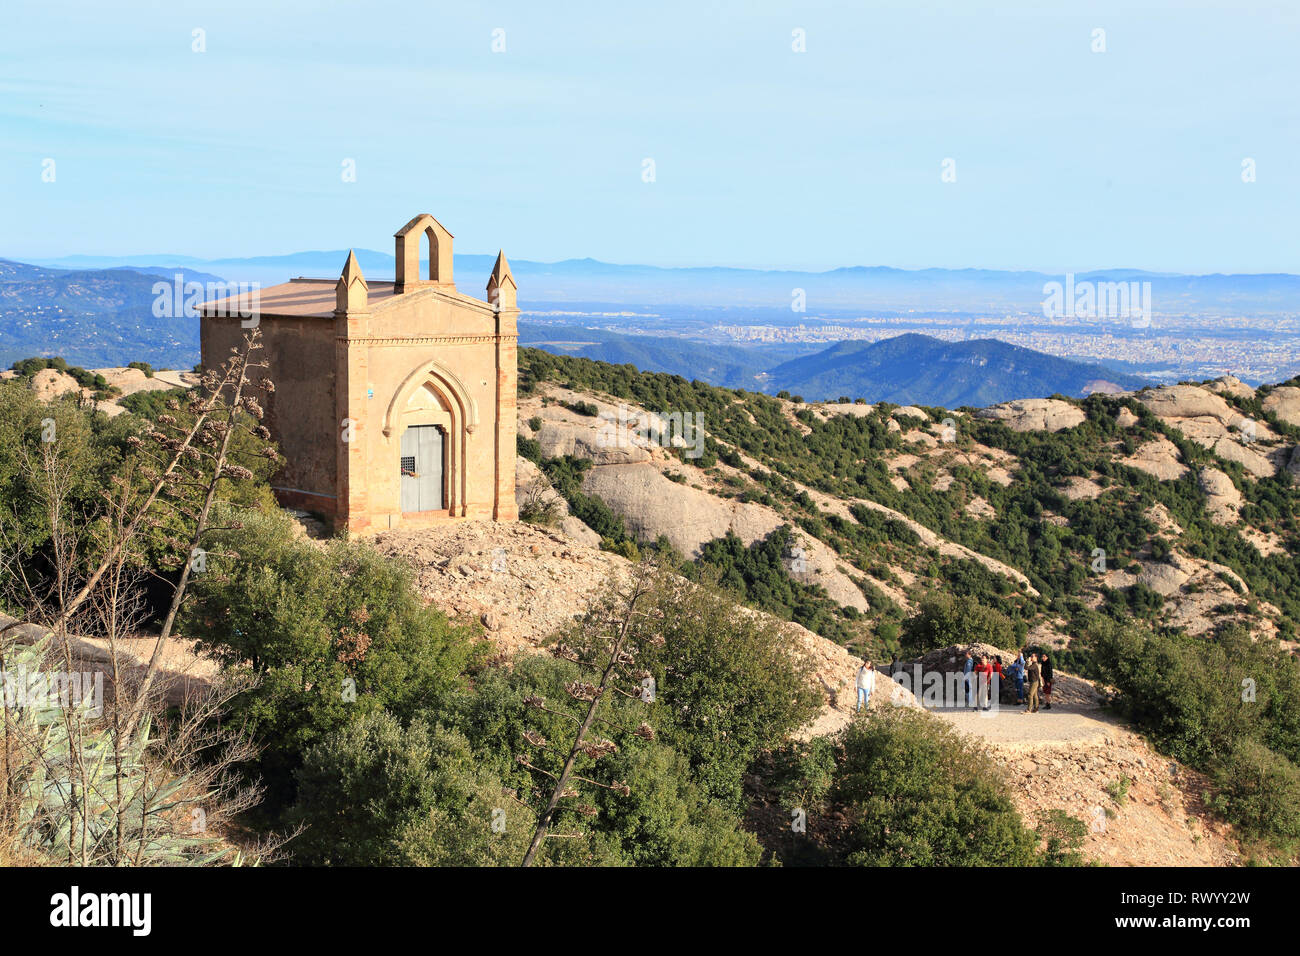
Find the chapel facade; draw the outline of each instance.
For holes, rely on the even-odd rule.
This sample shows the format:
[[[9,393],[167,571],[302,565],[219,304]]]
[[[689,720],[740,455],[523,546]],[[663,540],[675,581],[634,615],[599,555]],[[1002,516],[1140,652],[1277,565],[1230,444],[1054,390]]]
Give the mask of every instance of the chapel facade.
[[[261,291],[255,319],[262,332],[262,360],[274,390],[254,392],[285,462],[271,482],[280,504],[326,515],[338,530],[366,533],[405,527],[421,527],[468,518],[516,520],[515,483],[517,372],[517,286],[502,252],[486,284],[486,301],[458,292],[453,280],[452,235],[433,217],[424,213],[395,233],[395,282],[367,282],[352,251],[337,280],[299,278]],[[248,324],[227,301],[201,307],[201,342],[203,367],[214,368],[241,346]],[[428,276],[420,276],[421,247],[427,249]]]

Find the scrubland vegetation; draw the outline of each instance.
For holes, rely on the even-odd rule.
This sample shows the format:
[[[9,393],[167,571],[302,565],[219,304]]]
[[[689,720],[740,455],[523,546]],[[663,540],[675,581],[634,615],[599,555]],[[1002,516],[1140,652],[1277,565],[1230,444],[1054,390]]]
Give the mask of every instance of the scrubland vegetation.
[[[976,423],[974,439],[1020,454],[1025,472],[1005,488],[972,471],[959,479],[998,507],[999,522],[979,525],[927,485],[902,493],[890,483],[878,455],[899,445],[881,413],[822,421],[802,410],[803,436],[773,398],[531,352],[523,368],[525,387],[546,377],[657,407],[704,412],[713,459],[736,467],[735,447],[768,466],[754,477],[791,524],[752,546],[726,536],[688,562],[662,542],[634,542],[615,513],[581,490],[582,459],[548,459],[522,438],[519,453],[536,461],[572,509],[613,548],[641,561],[635,585],[613,585],[541,655],[501,662],[476,630],[417,599],[410,570],[357,541],[309,542],[274,505],[266,481],[275,465],[254,404],[227,406],[168,391],[131,396],[128,414],[109,420],[70,397],[40,405],[21,382],[0,383],[0,609],[52,635],[32,644],[14,627],[3,632],[4,666],[72,667],[68,635],[104,636],[115,656],[133,634],[182,633],[222,667],[210,690],[185,707],[150,693],[150,677],[118,672],[121,691],[100,716],[68,709],[36,726],[33,713],[5,706],[3,854],[10,862],[138,864],[487,865],[796,865],[1055,865],[1079,863],[1080,822],[1064,815],[1026,822],[986,760],[948,726],[919,711],[885,709],[832,737],[794,740],[821,702],[772,618],[737,610],[738,602],[836,639],[912,653],[976,640],[1012,649],[1041,614],[1059,613],[1080,626],[1079,665],[1116,688],[1116,706],[1167,753],[1211,775],[1215,808],[1259,847],[1262,860],[1294,851],[1300,829],[1300,681],[1295,660],[1233,629],[1194,639],[1159,627],[1128,601],[1091,610],[1080,599],[1080,555],[1102,546],[1121,556],[1151,541],[1142,506],[1160,500],[1188,530],[1187,545],[1228,564],[1289,615],[1300,598],[1294,563],[1246,554],[1203,516],[1192,485],[1152,482],[1096,453],[1099,443],[1140,438],[1112,434],[1094,399],[1084,426],[1054,435],[1019,435],[995,423]],[[1031,574],[1038,600],[974,562],[936,561],[927,595],[909,616],[883,598],[864,617],[787,574],[782,558],[796,525],[863,567],[917,552],[918,538],[904,523],[860,508],[853,523],[818,514],[794,482],[845,498],[868,497]],[[1053,483],[1060,475],[1096,473],[1126,489],[1108,502],[1062,500]],[[1262,479],[1248,502],[1272,527],[1293,530],[1292,491]],[[784,815],[778,827],[756,814],[755,787],[776,799]],[[1035,520],[1045,507],[1071,516],[1068,529]],[[814,821],[805,832],[790,826],[794,810]],[[186,574],[197,546],[205,557],[201,572]],[[42,441],[47,419],[54,419],[56,441]]]

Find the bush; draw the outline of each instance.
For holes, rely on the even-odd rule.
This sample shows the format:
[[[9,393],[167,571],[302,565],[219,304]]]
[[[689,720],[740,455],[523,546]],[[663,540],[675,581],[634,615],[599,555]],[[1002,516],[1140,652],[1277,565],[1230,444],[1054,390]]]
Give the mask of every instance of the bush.
[[[711,583],[683,584],[664,580],[652,595],[646,611],[662,619],[662,645],[642,647],[640,661],[654,674],[657,684],[656,710],[662,738],[689,759],[695,778],[706,793],[738,810],[743,790],[743,774],[760,751],[773,747],[814,715],[820,702],[808,680],[809,663],[793,656],[781,625],[774,620],[742,612]]]
[[[846,862],[851,865],[926,866],[1023,866],[1037,862],[1037,836],[1025,827],[989,758],[967,747],[962,738],[943,721],[912,708],[887,708],[849,725],[843,739],[844,754],[830,798],[846,812],[851,824]]]
[[[1213,642],[1174,634],[1156,634],[1137,624],[1124,627],[1102,622],[1091,637],[1101,676],[1118,690],[1117,704],[1122,713],[1146,732],[1161,750],[1209,774],[1219,789],[1211,804],[1247,835],[1287,850],[1300,838],[1300,688],[1300,663],[1236,627],[1220,631]]]
[[[591,799],[601,812],[593,817],[579,816],[566,800],[553,832],[583,832],[587,839],[551,839],[544,843],[552,863],[659,865],[753,865],[760,852],[756,841],[741,828],[740,816],[708,795],[688,757],[661,736],[660,741],[647,741],[627,734],[619,751],[600,760],[601,776],[626,782],[631,792],[626,797],[600,788],[583,786],[583,800]],[[536,782],[514,761],[525,728],[540,734],[554,745],[531,754],[540,767],[555,772],[568,749],[562,742],[573,739],[574,725],[562,716],[526,706],[523,699],[535,694],[549,701],[566,699],[565,684],[586,674],[566,660],[536,656],[517,660],[512,668],[489,667],[477,675],[472,690],[457,694],[437,719],[466,735],[479,766],[522,794],[530,794]],[[662,729],[667,708],[613,695],[601,708],[601,720],[614,727],[644,721]],[[507,813],[511,826],[526,827],[530,838],[535,819],[528,810],[511,801]]]
[[[259,686],[236,701],[232,712],[267,744],[259,763],[272,804],[282,807],[292,799],[292,774],[311,746],[357,717],[387,709],[398,719],[410,719],[454,687],[477,651],[469,635],[416,597],[406,568],[379,555],[370,545],[335,538],[323,550],[292,535],[288,516],[279,512],[263,515],[240,513],[245,527],[216,534],[209,550],[208,569],[190,580],[193,604],[186,609],[183,631],[227,668],[249,668],[261,677]]]
[[[298,773],[298,803],[289,818],[308,827],[293,844],[295,863],[370,866],[404,862],[425,865],[518,865],[529,843],[516,810],[514,826],[493,832],[493,811],[505,807],[500,781],[479,769],[465,736],[415,719],[406,730],[389,712],[371,713],[333,732],[309,750]]]
[[[933,592],[923,599],[916,613],[903,624],[899,643],[905,653],[916,656],[937,648],[970,643],[986,643],[995,647],[1007,649],[1016,644],[1016,626],[1009,617],[984,604],[971,594],[955,597],[944,592]]]

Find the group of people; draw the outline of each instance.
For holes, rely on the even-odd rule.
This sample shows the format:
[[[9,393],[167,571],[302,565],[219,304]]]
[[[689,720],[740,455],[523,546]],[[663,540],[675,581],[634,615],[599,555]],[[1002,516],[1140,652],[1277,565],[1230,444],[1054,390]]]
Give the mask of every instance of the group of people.
[[[988,686],[992,673],[998,674],[999,678],[1008,677],[1014,681],[1017,705],[1025,706],[1023,713],[1037,713],[1041,705],[1043,709],[1051,710],[1050,698],[1054,673],[1052,662],[1047,652],[1033,652],[1026,648],[1021,648],[1016,659],[1004,670],[999,659],[995,658],[990,665],[988,655],[981,655],[979,663],[975,661],[973,654],[969,649],[966,653],[965,674],[965,694],[967,707],[982,706],[988,708]],[[972,706],[972,673],[976,675],[976,704]]]
[[[1021,648],[1021,652],[1006,668],[1005,675],[1015,681],[1015,701],[1025,709],[1021,713],[1036,714],[1041,703],[1044,710],[1052,710],[1052,679],[1054,675],[1052,660],[1044,649],[1036,653],[1027,648]],[[966,705],[970,706],[970,677],[966,678]],[[966,673],[971,673],[971,652],[966,651]],[[1003,674],[1000,666],[997,674]]]
[[[1022,713],[1036,713],[1041,707],[1050,711],[1054,669],[1050,656],[1045,651],[1033,652],[1026,648],[1021,648],[1016,659],[1005,668],[997,655],[980,654],[977,659],[972,650],[965,652],[964,677],[965,705],[972,709],[990,709],[993,702],[991,696],[995,688],[1001,688],[1004,680],[1009,679],[1014,682],[1017,704],[1026,708]],[[868,706],[876,685],[877,672],[868,658],[862,662],[856,674],[857,712]],[[890,667],[891,677],[902,667],[896,656]]]

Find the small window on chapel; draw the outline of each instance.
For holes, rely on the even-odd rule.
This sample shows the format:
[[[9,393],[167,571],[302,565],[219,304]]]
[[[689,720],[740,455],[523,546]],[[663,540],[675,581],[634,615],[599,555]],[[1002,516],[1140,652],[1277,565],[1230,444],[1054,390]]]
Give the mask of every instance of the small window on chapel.
[[[414,456],[403,456],[401,459],[401,475],[408,476],[416,477],[416,460]]]

